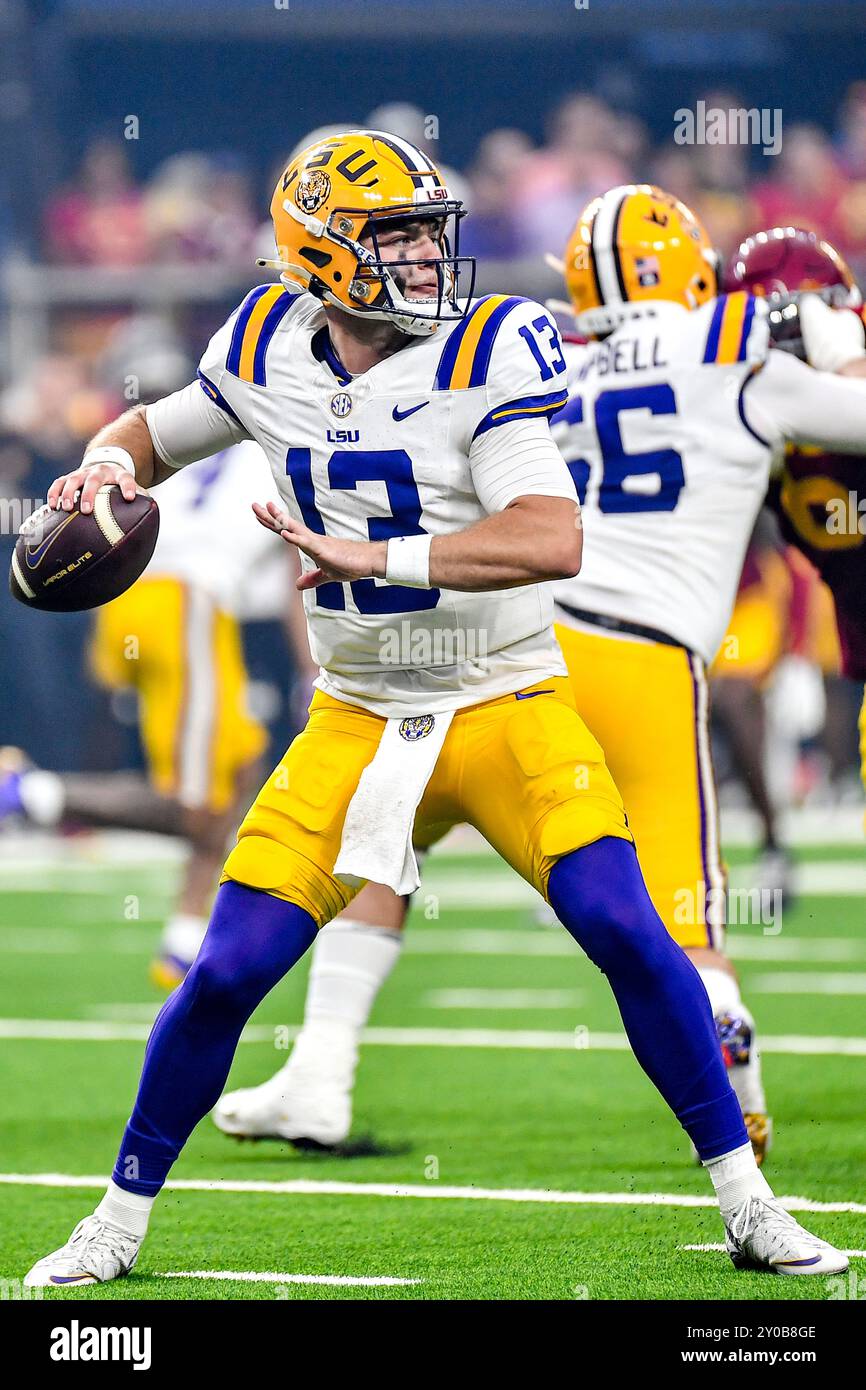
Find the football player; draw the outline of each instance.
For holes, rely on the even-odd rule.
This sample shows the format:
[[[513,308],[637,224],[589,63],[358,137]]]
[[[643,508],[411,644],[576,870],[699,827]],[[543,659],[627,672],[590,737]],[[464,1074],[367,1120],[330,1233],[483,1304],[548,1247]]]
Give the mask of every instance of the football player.
[[[326,139],[293,160],[278,183],[272,205],[282,282],[253,290],[204,352],[199,382],[100,431],[79,468],[52,484],[49,502],[88,511],[99,485],[117,481],[126,497],[229,441],[255,436],[269,457],[282,504],[255,505],[258,518],[300,551],[312,646],[322,670],[308,721],[241,824],[196,962],[162,1009],[149,1039],[136,1101],[105,1196],[64,1245],[30,1269],[27,1286],[102,1281],[125,1275],[135,1265],[154,1201],[190,1133],[221,1093],[242,1028],[255,1008],[369,878],[404,894],[418,885],[412,827],[422,844],[451,824],[468,821],[550,902],[561,921],[608,978],[636,1057],[690,1135],[716,1189],[733,1263],[795,1275],[845,1270],[847,1257],[805,1232],[774,1198],[758,1166],[721,1055],[707,995],[695,967],[665,929],[644,886],[623,805],[598,743],[580,718],[553,631],[547,581],[577,574],[583,541],[573,483],[546,421],[566,404],[565,363],[557,327],[540,305],[513,297],[463,295],[460,280],[475,267],[459,256],[455,235],[463,207],[449,196],[435,167],[412,145],[377,131]],[[823,383],[858,439],[866,439],[866,393],[828,376]]]
[[[279,542],[257,525],[249,510],[251,498],[275,491],[265,456],[257,444],[244,440],[178,473],[160,492],[160,529],[155,551],[144,575],[122,596],[96,611],[89,660],[96,681],[111,691],[132,690],[138,697],[138,719],[148,776],[115,772],[62,774],[24,765],[7,771],[0,781],[0,816],[21,815],[34,824],[50,828],[67,819],[82,825],[119,827],[178,836],[190,845],[178,902],[166,924],[158,954],[151,965],[151,978],[160,988],[173,989],[183,977],[199,949],[228,839],[260,783],[267,732],[247,708],[247,677],[238,618],[247,584],[273,557]]]
[[[831,245],[810,230],[778,226],[756,233],[741,244],[727,271],[728,284],[767,298],[772,338],[777,347],[818,368],[856,377],[866,376],[866,339],[861,292],[847,263]],[[809,560],[833,595],[843,676],[866,683],[866,522],[861,505],[865,459],[828,450],[817,434],[810,442],[786,448],[783,467],[771,481],[768,502],[778,516],[783,536]],[[866,786],[866,698],[860,714],[861,769]]]

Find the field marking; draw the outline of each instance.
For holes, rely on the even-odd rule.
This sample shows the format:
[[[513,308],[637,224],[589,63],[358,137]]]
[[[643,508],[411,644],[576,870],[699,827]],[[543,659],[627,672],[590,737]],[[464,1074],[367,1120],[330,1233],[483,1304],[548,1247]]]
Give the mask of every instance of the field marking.
[[[866,994],[866,973],[816,972],[788,973],[781,972],[751,977],[748,982],[749,993],[780,994],[790,995],[794,994],[836,996],[860,996]]]
[[[707,1252],[727,1252],[727,1246],[723,1243],[698,1243],[679,1246],[678,1249],[682,1251],[703,1253]],[[866,1250],[841,1250],[840,1253],[845,1256],[851,1258],[866,1258]]]
[[[569,957],[581,962],[586,958],[563,927],[519,929],[425,927],[409,925],[405,949],[412,953],[434,955],[493,955],[525,957]],[[866,960],[866,941],[857,938],[837,937],[816,938],[783,934],[776,936],[748,936],[744,934],[732,934],[728,939],[729,954],[735,959],[765,961],[843,962]]]
[[[67,857],[59,847],[56,852],[26,861],[0,854],[0,890],[25,895],[63,894],[64,898],[87,896],[99,899],[116,898],[122,911],[123,891],[132,873],[148,902],[166,902],[166,891],[175,889],[181,864],[176,860],[170,863],[149,857]],[[480,864],[471,864],[449,856],[433,857],[424,875],[421,892],[440,897],[449,909],[520,909],[530,911],[542,902],[536,890],[488,851]],[[835,898],[857,896],[866,891],[866,864],[854,859],[804,860],[795,865],[794,882],[798,895]],[[731,873],[731,888],[741,891],[756,890],[752,866],[736,866]]]
[[[487,1009],[521,1010],[544,1009],[573,1009],[585,1001],[585,990],[468,988],[443,988],[429,991],[423,995],[421,1002],[423,1006],[438,1010]]]
[[[165,1188],[178,1191],[223,1192],[298,1196],[364,1196],[444,1200],[474,1200],[526,1204],[591,1205],[691,1208],[717,1208],[716,1196],[675,1193],[597,1192],[564,1191],[553,1189],[505,1189],[470,1186],[447,1186],[432,1182],[420,1184],[365,1183],[303,1179],[280,1181],[250,1180],[191,1180],[169,1179]],[[106,1183],[105,1175],[83,1176],[52,1173],[30,1174],[0,1173],[0,1185],[102,1190]],[[801,1196],[780,1196],[775,1199],[788,1210],[821,1213],[866,1214],[866,1202],[824,1202]]]
[[[571,1031],[372,1027],[364,1030],[361,1041],[363,1045],[582,1051],[631,1051],[625,1034],[595,1031],[581,1028]],[[90,1020],[0,1019],[0,1038],[11,1040],[82,1041],[146,1041],[151,1030],[147,1023]],[[801,1035],[761,1035],[762,1052],[780,1055],[821,1055],[866,1057],[866,1038]],[[292,1040],[301,1031],[299,1025],[250,1025],[241,1034],[241,1043],[273,1043],[278,1030],[281,1040]]]
[[[211,1279],[216,1280],[347,1287],[385,1287],[418,1285],[424,1280],[386,1276],[357,1277],[353,1276],[327,1275],[290,1274],[275,1272],[204,1271],[194,1271],[158,1272],[154,1277],[170,1279]]]
[[[439,956],[469,955],[540,958],[570,958],[577,966],[586,964],[585,956],[562,927],[517,929],[435,927],[414,925],[407,932],[405,949],[412,954]],[[160,918],[150,916],[106,936],[93,934],[107,923],[102,919],[89,928],[83,926],[57,928],[16,926],[0,928],[0,954],[63,955],[97,951],[103,953],[146,956],[152,953]],[[733,960],[764,963],[789,962],[841,964],[866,961],[866,939],[840,937],[750,936],[737,932],[728,937],[728,953]],[[110,923],[117,925],[116,913]]]

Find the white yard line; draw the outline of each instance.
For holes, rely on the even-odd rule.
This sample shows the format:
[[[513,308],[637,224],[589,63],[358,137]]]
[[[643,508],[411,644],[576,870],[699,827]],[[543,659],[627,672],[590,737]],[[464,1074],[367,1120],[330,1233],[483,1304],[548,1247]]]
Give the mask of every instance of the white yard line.
[[[422,996],[421,1005],[438,1010],[461,1010],[492,1009],[515,1010],[551,1009],[555,1010],[575,1008],[585,1001],[585,992],[577,990],[528,989],[461,988],[443,989],[430,990]]]
[[[423,1280],[385,1276],[374,1276],[364,1277],[333,1275],[288,1274],[276,1272],[263,1272],[213,1271],[190,1271],[158,1272],[155,1277],[170,1279],[196,1279],[307,1285],[321,1285],[341,1287],[383,1287],[419,1285]]]
[[[411,953],[430,955],[494,955],[524,957],[569,957],[583,962],[583,954],[565,930],[558,927],[528,929],[458,928],[414,926],[407,931],[406,948]],[[763,936],[756,927],[754,936],[736,932],[728,937],[728,953],[735,959],[763,961],[845,962],[866,960],[866,940],[842,937],[796,937],[785,933]]]
[[[861,996],[866,994],[866,973],[834,972],[773,972],[749,977],[748,988],[749,993],[841,996]]]
[[[629,1044],[624,1034],[592,1031],[581,1026],[572,1031],[370,1027],[363,1032],[362,1041],[364,1045],[585,1051],[629,1051]],[[149,1024],[134,1022],[0,1018],[0,1038],[22,1040],[93,1041],[99,1042],[147,1040],[150,1030]],[[823,1055],[866,1057],[866,1038],[801,1035],[761,1035],[762,1052],[783,1055]],[[278,1029],[274,1026],[251,1025],[240,1036],[243,1043],[273,1043]],[[292,1040],[300,1030],[300,1025],[279,1025],[279,1039]]]
[[[688,1244],[677,1247],[680,1251],[698,1252],[702,1253],[707,1252],[726,1252],[726,1247],[724,1243],[702,1243],[698,1244]],[[841,1250],[840,1253],[850,1258],[866,1258],[866,1250]]]
[[[677,1193],[587,1192],[550,1189],[505,1189],[470,1186],[446,1186],[432,1181],[425,1184],[360,1183],[303,1179],[282,1181],[246,1180],[168,1180],[165,1188],[180,1191],[247,1193],[296,1196],[364,1196],[429,1200],[471,1200],[526,1204],[590,1205],[640,1207],[714,1208],[718,1205],[714,1196]],[[0,1173],[0,1185],[103,1190],[106,1180],[105,1175],[85,1176],[52,1173],[30,1174]],[[788,1210],[866,1215],[866,1203],[847,1201],[826,1202],[800,1196],[781,1196],[776,1199]]]

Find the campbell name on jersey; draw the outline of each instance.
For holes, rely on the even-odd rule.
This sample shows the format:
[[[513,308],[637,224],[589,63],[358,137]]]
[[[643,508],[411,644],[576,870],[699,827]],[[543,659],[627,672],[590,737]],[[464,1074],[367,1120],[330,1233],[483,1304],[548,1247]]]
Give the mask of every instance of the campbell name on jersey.
[[[664,300],[642,307],[605,340],[583,346],[567,344],[569,402],[552,422],[553,433],[572,473],[584,513],[584,548],[581,572],[575,579],[557,582],[553,589],[564,621],[569,621],[569,608],[664,633],[710,662],[724,637],[749,535],[767,485],[774,450],[752,430],[744,412],[743,398],[769,347],[765,306],[744,292],[716,298],[694,312]]]
[[[272,285],[255,289],[210,343],[200,363],[201,388],[263,447],[284,505],[311,530],[354,540],[380,540],[426,532],[437,536],[464,529],[487,514],[473,471],[473,459],[491,432],[514,420],[548,417],[565,404],[565,365],[556,326],[540,304],[496,294],[472,302],[464,319],[441,324],[431,337],[407,339],[406,346],[361,375],[350,377],[333,351],[322,306],[313,296]],[[565,670],[552,631],[552,600],[545,586],[529,586],[488,593],[424,590],[367,579],[349,583],[327,583],[304,595],[313,655],[322,668],[321,687],[386,715],[399,714],[408,704],[433,712],[475,702]],[[575,495],[563,463],[557,496]]]

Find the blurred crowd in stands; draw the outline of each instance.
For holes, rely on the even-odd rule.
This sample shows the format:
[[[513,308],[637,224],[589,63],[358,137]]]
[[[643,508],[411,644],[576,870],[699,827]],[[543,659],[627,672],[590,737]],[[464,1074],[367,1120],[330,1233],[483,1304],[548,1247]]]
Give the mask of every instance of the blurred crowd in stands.
[[[484,134],[467,169],[449,167],[446,132],[431,140],[432,119],[410,103],[393,103],[358,117],[360,124],[393,131],[426,150],[444,169],[448,183],[471,209],[462,229],[462,250],[486,261],[540,263],[546,251],[559,254],[580,211],[593,196],[620,182],[653,181],[679,196],[703,217],[718,248],[727,257],[758,226],[792,223],[819,229],[866,278],[866,82],[857,82],[843,95],[834,132],[807,125],[784,126],[780,154],[768,158],[747,144],[655,144],[641,118],[588,93],[571,94],[550,113],[545,144],[537,147],[516,123]],[[278,168],[254,174],[240,153],[179,152],[141,183],[134,176],[125,139],[94,138],[69,183],[50,199],[44,212],[43,258],[56,265],[130,271],[153,265],[199,265],[236,272],[241,286],[255,281],[254,256],[272,254],[272,233],[266,213]],[[19,379],[0,383],[0,425],[36,432],[50,454],[66,434],[83,440],[125,401],[175,388],[190,370],[189,355],[214,326],[206,314],[143,315],[111,310],[81,315],[56,314],[52,355]],[[710,91],[703,98],[708,109],[729,110],[747,105],[737,92]],[[320,132],[298,133],[298,149]],[[274,155],[282,168],[287,150]]]
[[[720,249],[728,254],[757,223],[794,223],[817,227],[851,260],[866,261],[866,82],[857,82],[845,94],[833,133],[811,125],[784,126],[780,154],[762,157],[746,144],[654,144],[645,124],[631,112],[618,111],[596,96],[577,93],[562,101],[550,115],[546,143],[537,148],[516,122],[482,136],[470,167],[450,176],[472,212],[465,225],[467,249],[480,256],[502,259],[536,256],[560,247],[586,201],[611,186],[632,180],[656,182],[695,207],[708,223]],[[183,153],[166,160],[143,185],[133,178],[124,140],[97,139],[90,145],[72,182],[51,201],[45,215],[44,249],[47,259],[63,264],[131,267],[162,262],[222,262],[247,266],[258,242],[271,185],[261,189],[238,153]],[[447,131],[441,139],[428,139],[431,121],[420,109],[400,102],[368,113],[363,123],[401,134],[448,167]],[[706,109],[738,110],[749,105],[735,91],[706,92]]]

